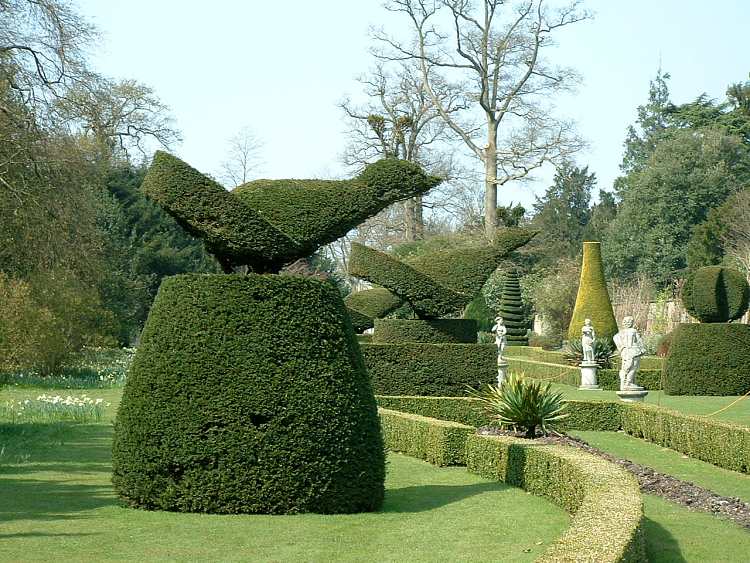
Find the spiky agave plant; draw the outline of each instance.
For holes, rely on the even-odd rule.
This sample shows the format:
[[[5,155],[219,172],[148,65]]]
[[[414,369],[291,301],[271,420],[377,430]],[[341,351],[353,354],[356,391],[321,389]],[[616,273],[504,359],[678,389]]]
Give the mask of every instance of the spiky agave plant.
[[[524,427],[526,431],[525,438],[536,438],[536,430],[538,426],[545,436],[558,422],[568,416],[562,393],[552,391],[551,384],[529,379],[520,374],[516,374],[508,376],[500,386],[488,384],[484,390],[478,390],[470,389],[470,395],[480,401],[482,412],[492,420],[497,422],[502,426]]]

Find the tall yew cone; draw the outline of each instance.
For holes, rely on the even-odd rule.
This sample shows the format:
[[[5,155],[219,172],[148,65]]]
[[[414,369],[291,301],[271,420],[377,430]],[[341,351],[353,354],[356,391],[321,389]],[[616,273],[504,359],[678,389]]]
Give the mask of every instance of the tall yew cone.
[[[598,339],[605,339],[611,342],[618,329],[607,288],[603,270],[601,255],[601,242],[583,242],[583,259],[579,286],[574,310],[568,332],[568,339],[581,339],[581,329],[586,318],[591,319]]]

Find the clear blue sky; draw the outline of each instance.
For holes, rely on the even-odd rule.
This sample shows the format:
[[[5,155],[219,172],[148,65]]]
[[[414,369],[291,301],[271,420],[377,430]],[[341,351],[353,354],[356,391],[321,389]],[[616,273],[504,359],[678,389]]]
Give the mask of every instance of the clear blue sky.
[[[93,56],[98,71],[115,78],[134,78],[151,86],[172,111],[185,140],[176,153],[201,170],[217,173],[228,137],[247,124],[265,141],[263,177],[339,177],[345,173],[338,159],[345,143],[343,118],[336,104],[346,95],[356,98],[361,91],[355,77],[372,65],[368,28],[372,25],[394,25],[393,17],[382,8],[380,0],[289,0],[282,2],[246,0],[76,0],[81,12],[103,31],[103,46]],[[635,120],[635,108],[646,100],[649,82],[659,66],[672,75],[670,87],[675,103],[689,101],[702,92],[721,99],[728,83],[747,79],[750,68],[750,43],[747,39],[750,5],[747,0],[716,0],[712,2],[689,0],[590,0],[584,5],[596,14],[592,21],[576,25],[561,33],[552,60],[575,67],[585,79],[577,95],[559,100],[560,115],[573,118],[592,147],[577,158],[598,175],[600,187],[609,188],[617,175],[626,127]],[[549,170],[534,183],[501,189],[500,202],[519,201],[529,205],[550,181]]]

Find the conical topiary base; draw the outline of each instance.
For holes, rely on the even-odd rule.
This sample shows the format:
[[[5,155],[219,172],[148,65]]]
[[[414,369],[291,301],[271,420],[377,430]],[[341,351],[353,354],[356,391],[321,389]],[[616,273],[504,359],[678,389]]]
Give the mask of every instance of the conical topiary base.
[[[583,242],[583,257],[580,281],[574,310],[568,332],[568,338],[572,340],[580,340],[582,327],[586,318],[591,319],[598,339],[611,342],[613,337],[618,331],[617,323],[614,315],[605,280],[601,256],[601,244],[597,242]]]
[[[270,275],[189,275],[172,277],[163,282],[148,319],[125,389],[117,417],[113,450],[113,482],[119,495],[134,507],[176,511],[222,513],[351,513],[380,509],[384,494],[384,452],[375,400],[343,302],[333,285],[310,278]]]

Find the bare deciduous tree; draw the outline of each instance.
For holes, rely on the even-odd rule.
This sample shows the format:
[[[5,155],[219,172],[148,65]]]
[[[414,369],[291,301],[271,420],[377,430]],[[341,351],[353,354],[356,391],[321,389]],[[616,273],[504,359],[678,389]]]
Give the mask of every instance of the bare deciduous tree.
[[[552,32],[590,17],[574,2],[556,10],[548,9],[544,0],[530,0],[512,4],[503,0],[390,0],[386,6],[389,11],[405,14],[414,32],[410,41],[401,41],[380,30],[373,35],[384,47],[375,53],[384,61],[418,61],[426,90],[437,111],[445,122],[484,165],[485,187],[485,234],[490,239],[494,238],[496,224],[497,187],[512,181],[526,179],[531,172],[548,162],[553,164],[564,160],[583,146],[571,123],[553,118],[550,99],[554,94],[571,89],[578,81],[577,73],[568,68],[551,66],[541,52],[552,43]],[[450,84],[461,97],[459,104],[467,107],[466,111],[450,113],[435,91],[435,84]]]
[[[161,102],[151,88],[134,80],[111,81],[99,76],[89,75],[85,81],[79,81],[54,103],[55,110],[62,121],[71,129],[101,142],[111,155],[123,154],[128,159],[133,149],[145,156],[147,152],[145,144],[149,139],[168,149],[181,140],[180,134],[176,129],[168,107]]]
[[[394,157],[418,163],[433,173],[448,175],[447,165],[450,161],[440,144],[447,140],[449,130],[439,115],[430,96],[426,91],[420,69],[413,63],[401,63],[389,71],[382,63],[359,79],[371,101],[362,107],[356,107],[348,99],[340,104],[347,117],[350,128],[348,132],[350,141],[343,156],[345,165],[358,169],[378,158],[385,157]],[[418,196],[403,202],[404,240],[411,241],[422,238],[424,229],[423,211],[425,204],[422,197]],[[441,100],[447,113],[457,112],[455,93],[440,84],[434,84],[433,91]]]
[[[0,80],[6,81],[24,104],[39,110],[68,86],[87,75],[84,50],[96,36],[95,29],[79,16],[68,3],[61,0],[0,0]],[[7,108],[0,107],[1,112]]]
[[[260,155],[264,143],[256,136],[250,127],[246,126],[228,140],[226,159],[221,163],[221,178],[229,187],[233,188],[249,181],[253,172],[257,172],[263,162]]]

